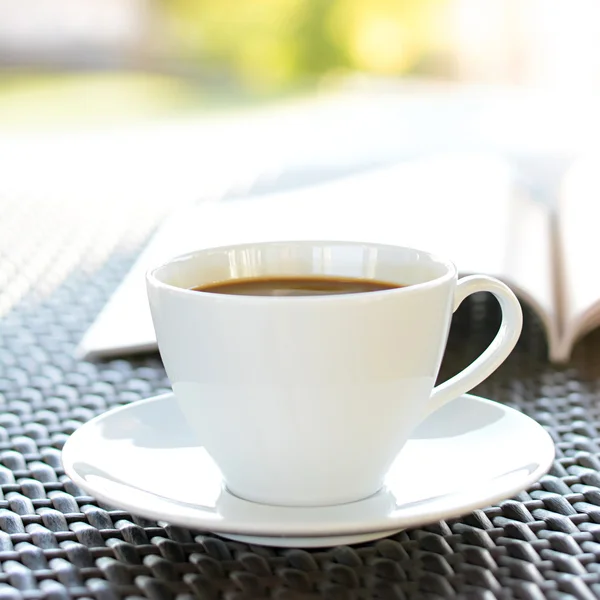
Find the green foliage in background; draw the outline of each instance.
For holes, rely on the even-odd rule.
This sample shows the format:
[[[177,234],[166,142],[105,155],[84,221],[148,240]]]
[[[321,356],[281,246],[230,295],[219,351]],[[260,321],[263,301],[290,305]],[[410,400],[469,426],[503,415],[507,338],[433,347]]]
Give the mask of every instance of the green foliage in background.
[[[448,33],[446,18],[446,0],[158,0],[161,4],[168,35],[176,55],[200,66],[224,70],[250,88],[281,89],[299,85],[326,75],[358,71],[386,75],[394,75],[427,70],[443,53]]]
[[[268,99],[280,100],[287,94],[293,95],[320,82],[360,71],[378,75],[402,75],[408,73],[444,74],[438,60],[448,53],[448,0],[151,0],[150,11],[157,30],[150,34],[150,44],[155,53],[141,71],[91,71],[87,72],[18,70],[0,71],[0,129],[54,127],[84,124],[103,124],[146,120],[198,111],[235,109]],[[166,69],[157,69],[153,57],[159,57],[158,65],[166,57],[171,57]]]

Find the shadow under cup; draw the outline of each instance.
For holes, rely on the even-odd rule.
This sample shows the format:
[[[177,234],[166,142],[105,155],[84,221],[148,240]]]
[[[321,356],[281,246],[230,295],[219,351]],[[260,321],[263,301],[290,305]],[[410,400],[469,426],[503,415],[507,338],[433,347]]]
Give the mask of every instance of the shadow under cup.
[[[202,250],[175,259],[147,273],[148,294],[160,352],[179,407],[222,472],[228,488],[234,495],[260,503],[295,506],[324,506],[354,501],[373,495],[382,487],[386,474],[411,432],[422,420],[440,366],[450,323],[456,274],[453,264],[418,250],[377,244],[342,242],[278,242]],[[338,295],[275,297],[214,294],[189,289],[211,283],[270,276],[333,277],[369,279],[407,286],[383,291]]]

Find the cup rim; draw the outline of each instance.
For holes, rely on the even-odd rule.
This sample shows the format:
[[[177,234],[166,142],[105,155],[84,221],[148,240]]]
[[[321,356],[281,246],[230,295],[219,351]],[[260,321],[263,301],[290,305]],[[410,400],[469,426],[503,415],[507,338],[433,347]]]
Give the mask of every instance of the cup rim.
[[[341,301],[346,302],[366,297],[375,298],[401,294],[405,295],[421,292],[437,286],[457,277],[457,269],[454,263],[433,253],[408,246],[355,241],[333,240],[282,240],[278,241],[243,243],[204,248],[181,254],[164,261],[146,271],[146,279],[147,285],[160,289],[204,299],[218,297],[220,302],[250,302],[289,303]],[[412,251],[428,257],[431,261],[446,266],[446,272],[439,276],[426,281],[396,288],[347,294],[337,294],[313,296],[259,296],[228,294],[217,294],[181,287],[166,283],[158,278],[156,274],[159,270],[173,263],[188,260],[206,252],[222,251],[263,246],[276,246],[285,244],[298,245],[309,245],[364,246],[376,248]]]

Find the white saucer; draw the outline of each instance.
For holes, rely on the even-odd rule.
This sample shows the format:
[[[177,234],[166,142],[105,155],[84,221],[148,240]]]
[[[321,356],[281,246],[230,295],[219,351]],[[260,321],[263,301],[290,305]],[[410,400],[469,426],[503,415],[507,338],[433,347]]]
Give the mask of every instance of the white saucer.
[[[500,404],[471,395],[462,396],[433,414],[415,432],[390,470],[385,488],[370,498],[338,506],[302,508],[271,506],[246,501],[230,494],[223,486],[220,472],[188,426],[178,408],[173,394],[166,394],[112,410],[92,420],[73,433],[64,446],[62,457],[65,471],[77,485],[105,503],[145,517],[210,532],[248,543],[293,547],[315,547],[364,542],[393,534],[403,529],[461,515],[505,499],[526,488],[548,471],[554,457],[554,444],[543,428],[527,416]]]

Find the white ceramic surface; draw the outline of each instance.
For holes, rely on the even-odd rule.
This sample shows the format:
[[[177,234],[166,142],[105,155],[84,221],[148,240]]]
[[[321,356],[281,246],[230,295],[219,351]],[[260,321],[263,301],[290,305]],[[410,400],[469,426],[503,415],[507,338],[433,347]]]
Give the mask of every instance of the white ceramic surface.
[[[359,500],[375,494],[383,485],[385,475],[414,428],[431,412],[477,385],[497,368],[513,349],[522,328],[521,308],[514,294],[501,282],[485,276],[465,277],[458,282],[454,264],[419,250],[371,243],[305,241],[250,244],[202,250],[175,259],[149,272],[147,280],[150,305],[162,359],[181,409],[222,471],[230,491],[254,502],[292,506],[324,506]],[[499,300],[504,315],[500,329],[490,347],[464,371],[434,389],[453,313],[465,296],[482,291],[492,292]],[[376,279],[408,285],[398,289],[358,294],[292,297],[259,297],[215,294],[193,291],[187,288],[217,281],[270,275],[328,275]]]
[[[535,482],[550,468],[554,455],[554,444],[543,428],[530,418],[508,407],[476,396],[464,395],[428,417],[414,432],[386,475],[386,485],[380,492],[362,501],[326,507],[288,507],[264,505],[240,499],[226,490],[220,473],[178,407],[173,394],[166,394],[109,411],[84,425],[69,438],[63,449],[63,462],[66,473],[78,485],[101,501],[146,517],[247,541],[278,546],[302,546],[309,547],[358,542],[385,536],[402,529],[457,516],[494,503],[511,496]]]

